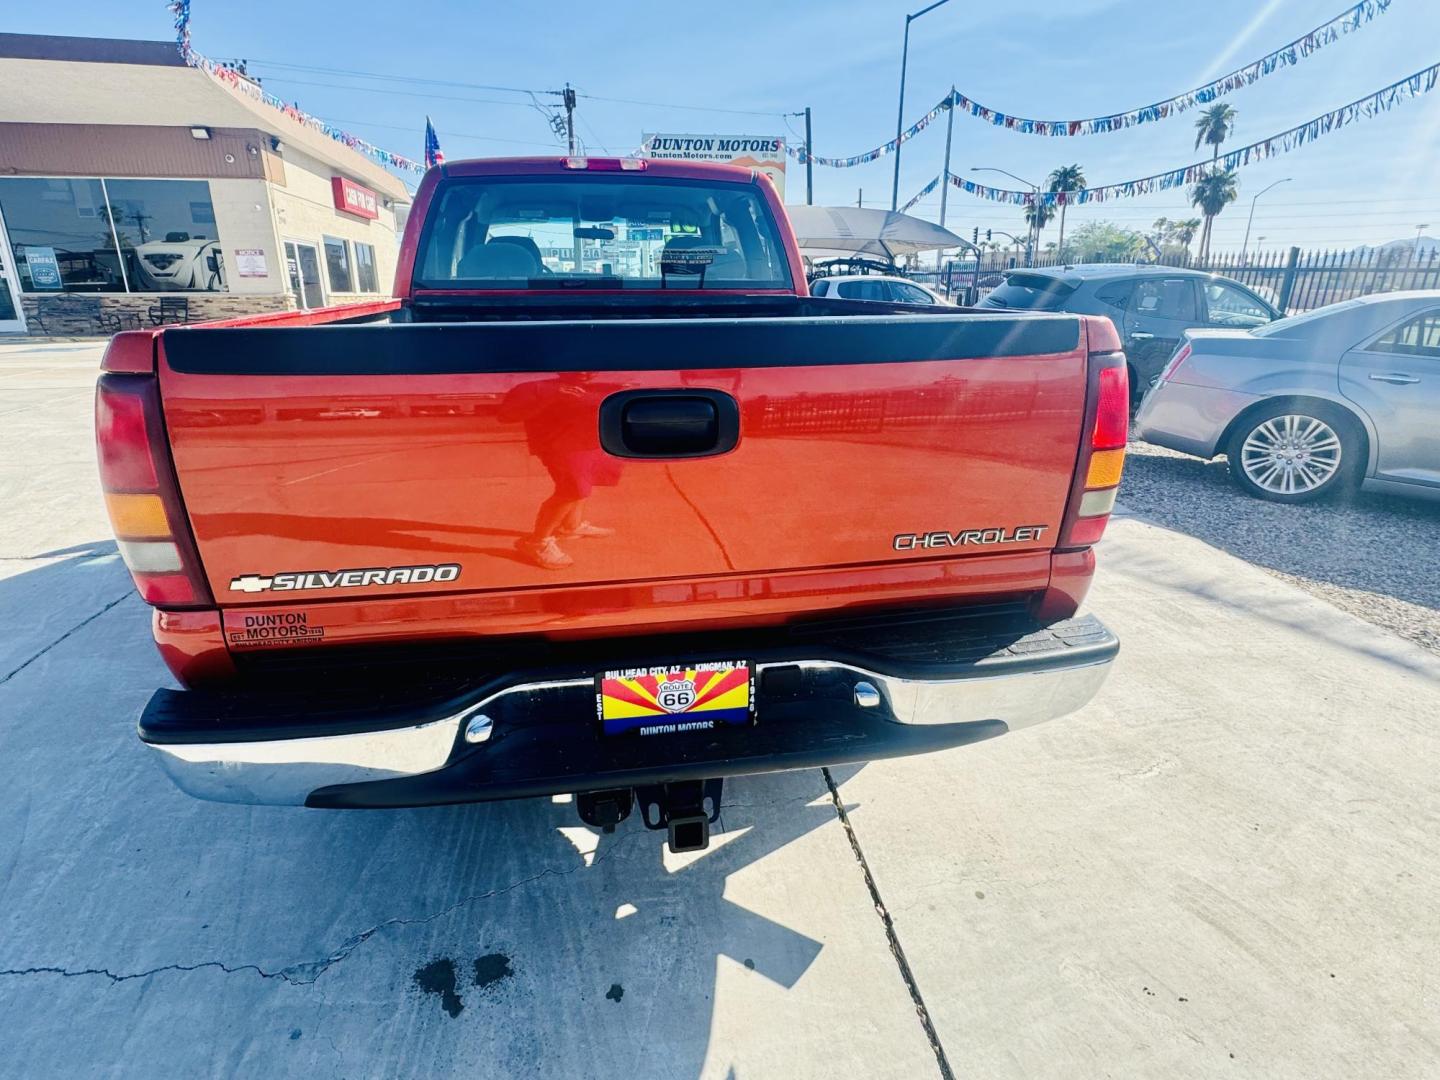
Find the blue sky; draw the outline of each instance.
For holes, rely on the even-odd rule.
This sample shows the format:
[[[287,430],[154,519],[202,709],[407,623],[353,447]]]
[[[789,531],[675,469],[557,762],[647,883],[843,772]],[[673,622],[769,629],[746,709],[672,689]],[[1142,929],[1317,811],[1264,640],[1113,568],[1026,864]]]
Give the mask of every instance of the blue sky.
[[[579,132],[592,151],[631,152],[645,131],[800,135],[803,120],[780,115],[812,106],[817,154],[856,154],[893,136],[903,15],[924,5],[877,0],[573,3],[525,4],[414,0],[405,3],[194,0],[194,45],[212,58],[247,57],[270,91],[393,151],[419,156],[425,113],[432,115],[449,158],[550,152],[561,147],[524,94],[362,78],[299,68],[323,68],[501,87],[551,89],[569,81],[581,90]],[[1086,117],[1136,107],[1187,89],[1271,50],[1342,10],[1348,0],[1211,0],[1203,5],[1145,0],[1084,0],[1025,6],[954,0],[912,24],[906,123],[954,86],[995,109],[1040,119]],[[1418,223],[1440,236],[1440,96],[1440,90],[1314,144],[1240,172],[1240,200],[1216,222],[1215,248],[1239,248],[1252,195],[1282,176],[1294,178],[1260,199],[1252,237],[1265,236],[1264,246],[1342,247],[1413,236]],[[1440,5],[1433,0],[1394,0],[1389,13],[1303,62],[1224,98],[1240,112],[1233,146],[1255,141],[1356,99],[1440,59]],[[1039,181],[1055,166],[1078,161],[1092,186],[1146,175],[1194,161],[1192,112],[1127,132],[1078,138],[1021,136],[957,115],[952,169],[993,165]],[[169,39],[169,16],[160,0],[66,0],[65,4],[12,7],[2,27],[10,31]],[[884,159],[855,169],[815,168],[816,203],[889,204],[893,160]],[[1131,227],[1191,213],[1181,191],[1070,210],[1067,227],[1101,218]],[[944,158],[943,122],[906,144],[902,157],[900,202],[937,174]],[[1020,209],[982,202],[952,191],[946,224],[966,234],[972,226],[1021,231]],[[803,171],[792,162],[787,198],[804,201]],[[938,191],[914,212],[938,217]],[[985,182],[1014,186],[991,173]]]

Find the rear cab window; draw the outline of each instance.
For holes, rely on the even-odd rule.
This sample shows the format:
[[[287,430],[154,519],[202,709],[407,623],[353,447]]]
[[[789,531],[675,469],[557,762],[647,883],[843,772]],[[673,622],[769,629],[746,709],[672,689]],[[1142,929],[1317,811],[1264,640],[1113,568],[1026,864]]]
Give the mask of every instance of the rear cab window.
[[[1042,274],[1013,272],[1006,276],[1005,281],[988,295],[985,301],[986,306],[1018,309],[1061,310],[1064,303],[1075,291],[1077,286],[1069,283],[1060,278]]]
[[[622,180],[527,176],[448,179],[431,209],[422,237],[416,284],[418,288],[539,289],[589,286],[616,289],[788,289],[792,283],[777,227],[760,195],[749,185],[629,176]]]

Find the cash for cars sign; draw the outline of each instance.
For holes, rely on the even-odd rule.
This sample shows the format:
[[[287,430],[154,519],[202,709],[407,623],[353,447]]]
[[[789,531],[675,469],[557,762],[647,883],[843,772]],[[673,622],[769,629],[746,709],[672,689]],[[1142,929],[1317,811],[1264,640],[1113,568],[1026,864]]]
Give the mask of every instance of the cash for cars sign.
[[[724,163],[757,169],[772,179],[783,201],[785,188],[785,140],[783,136],[732,136],[653,133],[644,136],[644,155],[651,158]]]

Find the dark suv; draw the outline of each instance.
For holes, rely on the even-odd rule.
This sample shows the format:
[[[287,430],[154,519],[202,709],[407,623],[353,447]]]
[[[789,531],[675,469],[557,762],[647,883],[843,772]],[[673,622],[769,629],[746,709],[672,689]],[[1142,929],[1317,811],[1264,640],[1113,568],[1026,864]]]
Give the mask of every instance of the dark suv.
[[[1132,396],[1137,402],[1177,348],[1186,329],[1201,327],[1253,328],[1283,317],[1278,310],[1254,291],[1228,278],[1195,270],[1125,264],[1084,264],[1050,268],[1014,270],[979,306],[1107,315],[1119,329],[1129,363]]]

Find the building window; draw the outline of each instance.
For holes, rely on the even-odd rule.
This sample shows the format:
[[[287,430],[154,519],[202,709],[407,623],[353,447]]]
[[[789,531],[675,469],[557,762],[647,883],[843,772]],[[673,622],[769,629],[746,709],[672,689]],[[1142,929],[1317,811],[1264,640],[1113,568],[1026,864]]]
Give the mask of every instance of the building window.
[[[18,279],[24,292],[125,292],[125,282],[110,225],[102,187],[98,180],[9,178],[0,180],[0,203],[15,259]]]
[[[26,293],[67,292],[225,291],[225,270],[207,181],[160,180],[0,178],[0,209],[13,247],[21,287]]]
[[[105,185],[131,291],[225,291],[225,272],[208,183],[201,181],[107,179]]]
[[[348,249],[346,240],[325,235],[322,239],[330,288],[331,293],[351,293],[355,291]]]
[[[374,245],[358,242],[353,242],[353,247],[358,283],[358,288],[360,292],[374,293],[379,291],[379,284]]]

